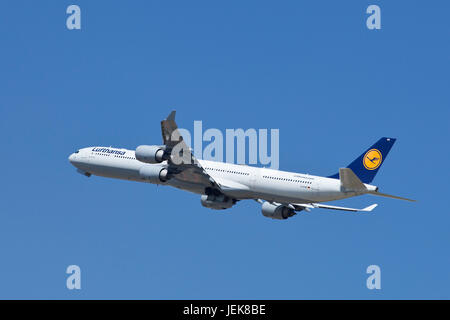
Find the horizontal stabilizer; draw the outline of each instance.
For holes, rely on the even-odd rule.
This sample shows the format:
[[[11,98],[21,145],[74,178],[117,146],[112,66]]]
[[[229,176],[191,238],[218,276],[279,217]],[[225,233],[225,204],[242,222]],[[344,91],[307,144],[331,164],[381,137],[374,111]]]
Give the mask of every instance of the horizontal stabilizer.
[[[396,199],[404,200],[408,201],[415,202],[416,200],[406,198],[392,195],[387,194],[378,192],[376,191],[371,191],[367,193],[370,194],[378,196],[386,197]]]

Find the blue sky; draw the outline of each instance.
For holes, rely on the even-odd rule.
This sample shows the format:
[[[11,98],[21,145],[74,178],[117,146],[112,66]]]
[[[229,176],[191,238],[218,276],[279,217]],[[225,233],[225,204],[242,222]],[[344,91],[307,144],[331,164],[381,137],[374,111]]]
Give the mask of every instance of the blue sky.
[[[448,186],[449,91],[450,49],[447,1],[306,1],[133,1],[129,3],[105,1],[3,1],[0,7],[0,128],[2,180],[0,209],[0,298],[212,299],[391,298],[450,298],[450,280]],[[398,139],[374,181],[383,191],[418,199],[417,204],[368,196],[340,201],[335,204],[358,207],[379,203],[373,214],[344,214],[319,209],[281,222],[264,218],[256,201],[241,202],[227,212],[217,212],[201,207],[198,196],[171,188],[78,175],[66,157],[80,147],[98,145],[134,148],[139,145],[161,143],[159,121],[176,108],[179,126],[192,130],[194,120],[202,120],[204,128],[280,128],[280,169],[328,176],[337,171],[383,135]],[[66,7],[72,3],[82,7],[82,29],[70,31],[66,29]],[[65,286],[67,265],[80,265],[83,289],[70,291]],[[382,30],[371,31],[366,28],[366,7],[371,4],[380,5]],[[381,291],[366,289],[366,268],[373,263],[381,267]]]

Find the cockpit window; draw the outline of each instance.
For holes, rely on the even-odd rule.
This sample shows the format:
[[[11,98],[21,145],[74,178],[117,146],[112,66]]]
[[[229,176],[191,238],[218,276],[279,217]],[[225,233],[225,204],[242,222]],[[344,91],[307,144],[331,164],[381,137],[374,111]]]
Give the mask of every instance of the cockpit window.
[[[79,153],[79,150],[78,150],[74,153]]]

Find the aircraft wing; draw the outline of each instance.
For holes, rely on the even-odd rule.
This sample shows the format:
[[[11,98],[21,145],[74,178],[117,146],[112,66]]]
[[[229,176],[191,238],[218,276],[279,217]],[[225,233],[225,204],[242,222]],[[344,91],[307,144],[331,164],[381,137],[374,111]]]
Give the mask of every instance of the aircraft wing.
[[[202,167],[198,160],[194,156],[191,149],[187,145],[179,131],[175,119],[176,111],[172,111],[166,119],[161,121],[161,126],[163,142],[165,146],[165,150],[170,156],[168,159],[168,170],[171,175],[177,179],[188,183],[201,184],[221,190],[220,186],[218,184]]]
[[[379,204],[373,204],[365,208],[361,209],[352,208],[335,206],[322,204],[318,203],[301,203],[297,204],[293,203],[280,203],[272,202],[273,204],[278,205],[284,205],[289,208],[293,209],[295,211],[300,211],[304,210],[309,212],[310,210],[316,208],[320,208],[336,210],[355,212],[369,212],[373,210]],[[264,202],[262,199],[257,199],[255,200],[261,204]]]
[[[346,211],[355,212],[369,212],[373,210],[377,205],[378,204],[373,204],[365,208],[361,209],[352,208],[335,206],[322,204],[318,203],[312,203],[310,204],[292,204],[296,212],[297,211],[304,210],[309,211],[309,209],[318,208]]]

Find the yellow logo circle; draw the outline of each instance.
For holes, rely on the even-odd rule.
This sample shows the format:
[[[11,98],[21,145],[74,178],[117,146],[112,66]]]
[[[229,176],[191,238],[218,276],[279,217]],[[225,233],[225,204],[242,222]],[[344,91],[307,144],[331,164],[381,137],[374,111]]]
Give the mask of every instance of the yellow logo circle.
[[[363,159],[363,163],[365,168],[369,170],[374,170],[378,168],[381,164],[382,160],[382,155],[380,151],[376,149],[370,149],[365,155]]]

